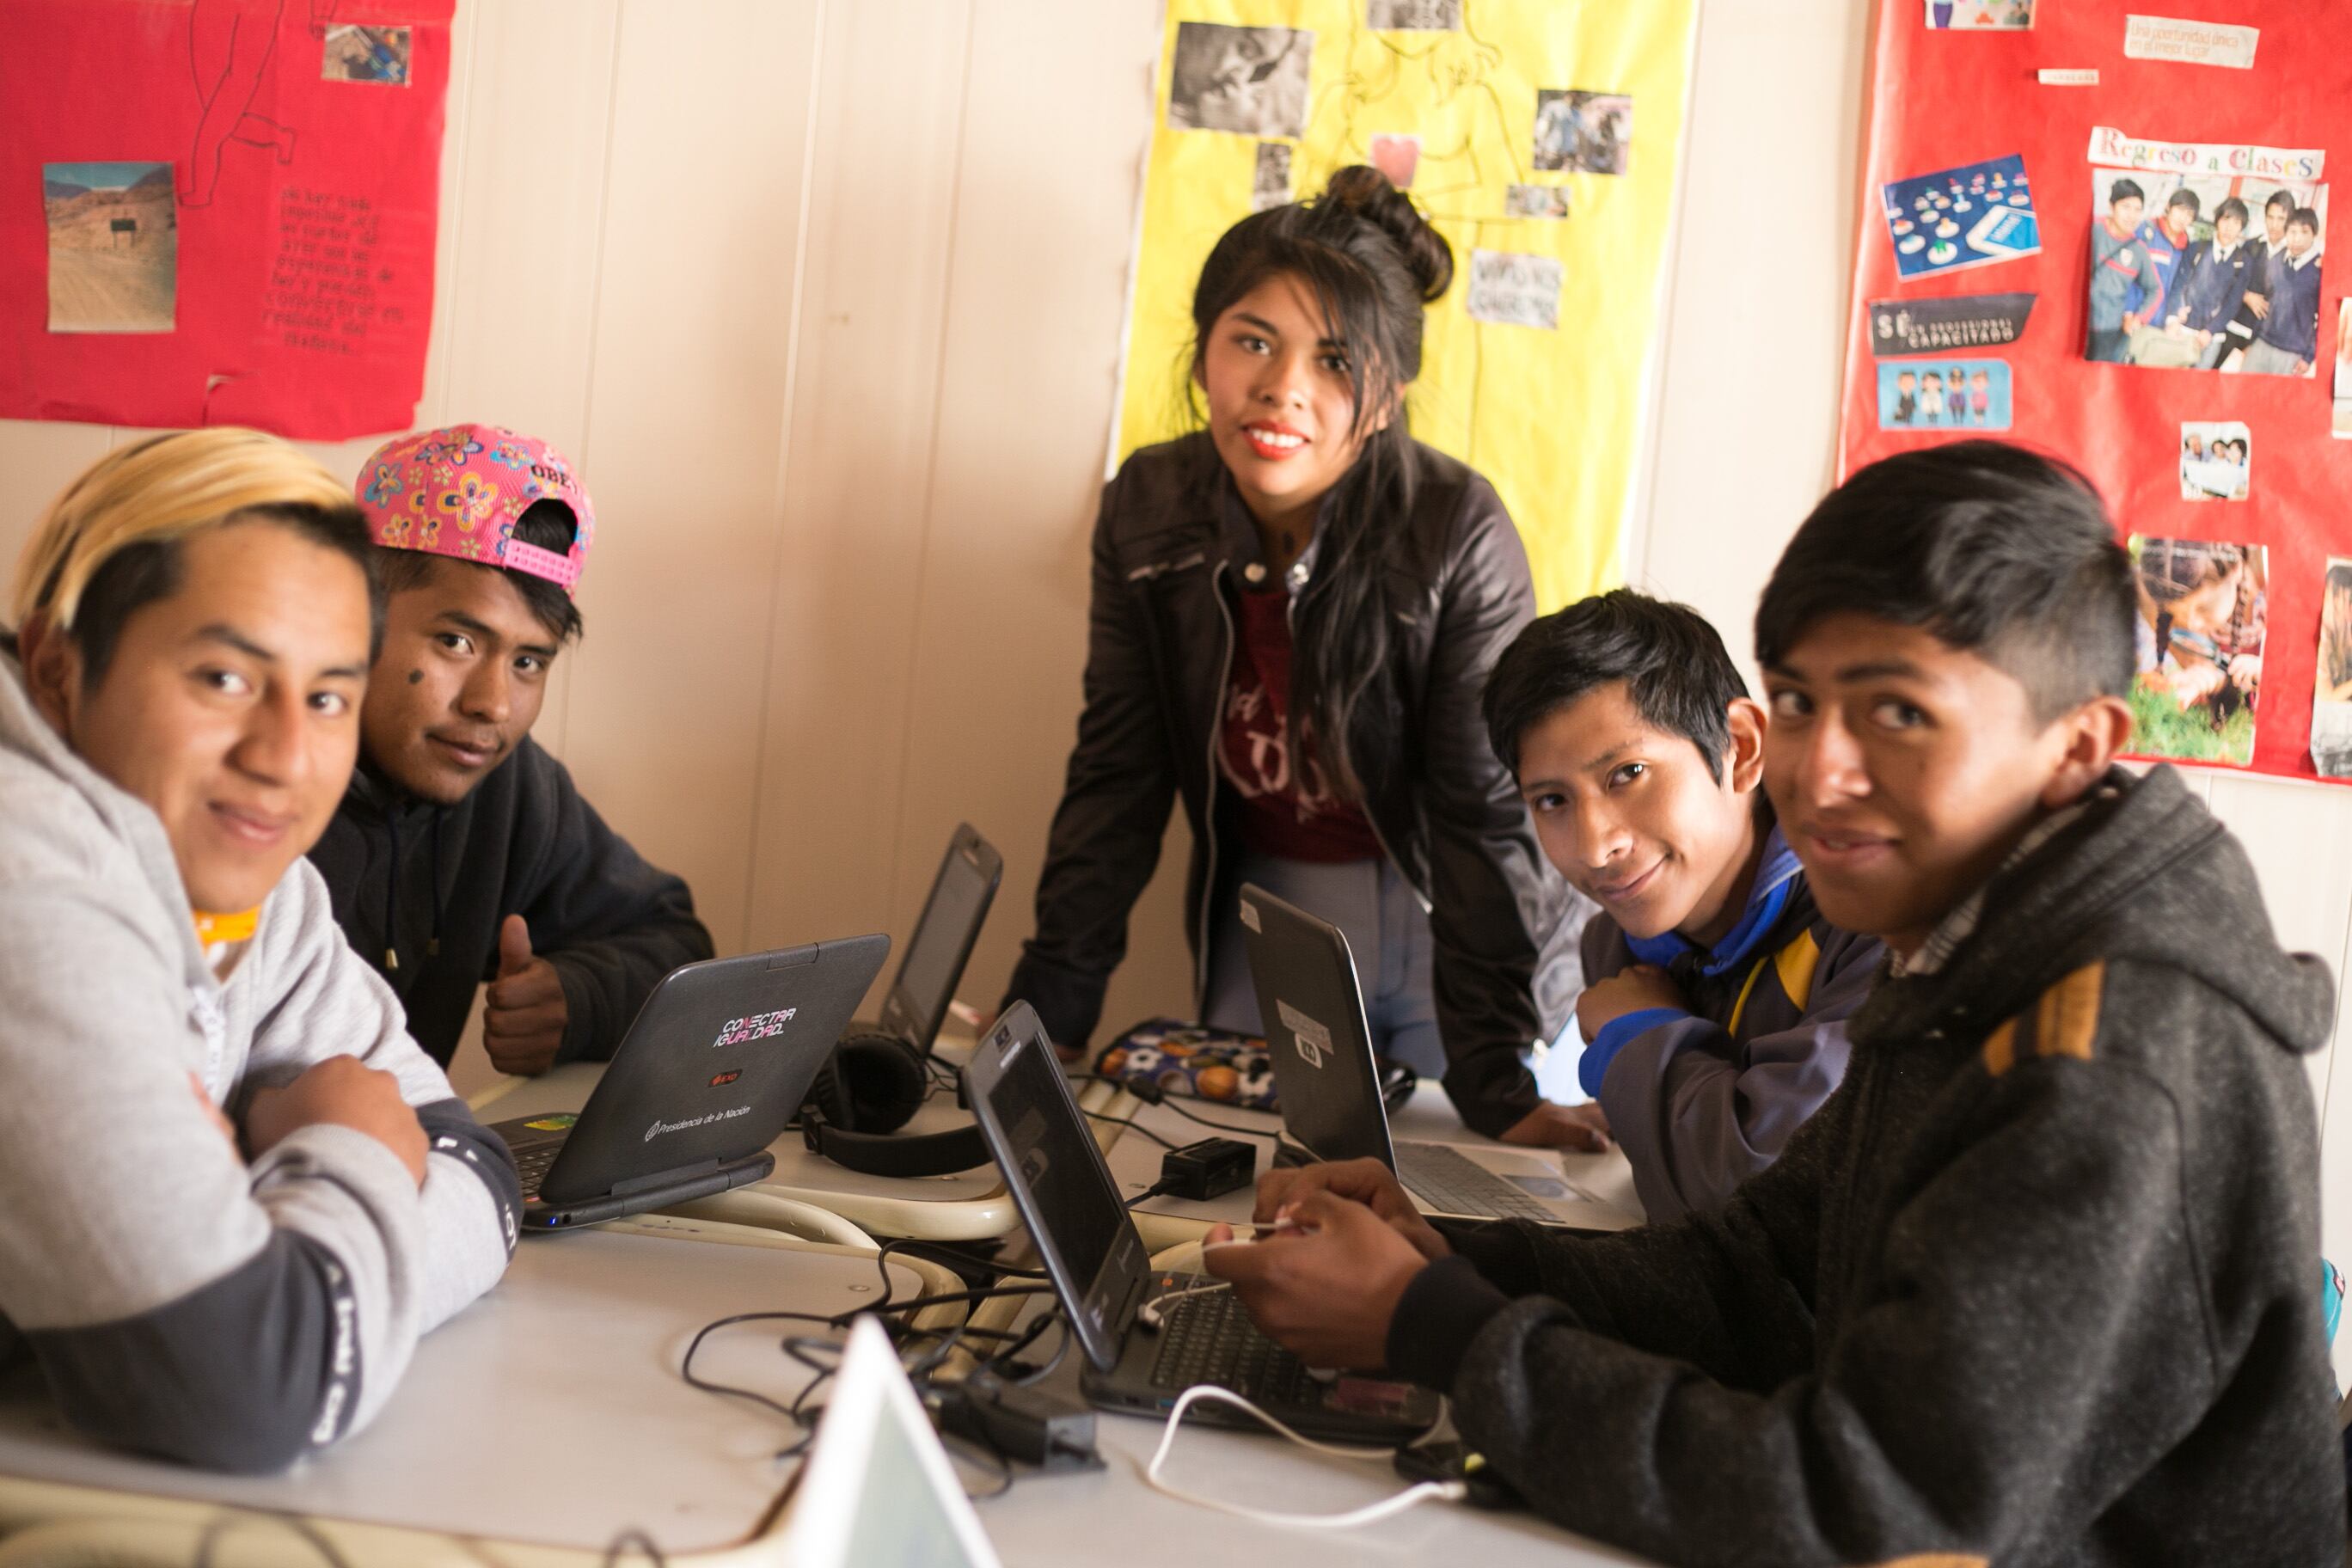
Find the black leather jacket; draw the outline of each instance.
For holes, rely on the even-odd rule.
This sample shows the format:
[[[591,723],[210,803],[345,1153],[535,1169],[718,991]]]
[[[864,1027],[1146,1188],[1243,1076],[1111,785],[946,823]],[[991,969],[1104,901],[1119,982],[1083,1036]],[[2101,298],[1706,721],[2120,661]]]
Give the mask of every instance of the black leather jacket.
[[[1563,1021],[1580,983],[1572,892],[1543,858],[1513,781],[1491,751],[1478,708],[1483,684],[1497,656],[1535,614],[1529,571],[1518,534],[1491,485],[1462,463],[1416,442],[1417,488],[1412,526],[1434,573],[1427,581],[1393,578],[1391,603],[1401,634],[1392,647],[1403,717],[1387,754],[1350,754],[1371,824],[1395,865],[1432,910],[1435,1009],[1449,1062],[1444,1084],[1466,1123],[1492,1136],[1522,1118],[1540,1099],[1520,1052]],[[1006,997],[1028,1000],[1057,1043],[1083,1045],[1097,1027],[1108,978],[1126,952],[1129,914],[1157,864],[1172,795],[1181,795],[1194,837],[1185,910],[1198,989],[1219,858],[1213,747],[1235,633],[1225,580],[1261,560],[1255,533],[1229,480],[1204,486],[1204,434],[1135,452],[1106,489],[1096,532],[1085,702],[1038,888],[1036,930],[1013,973]]]

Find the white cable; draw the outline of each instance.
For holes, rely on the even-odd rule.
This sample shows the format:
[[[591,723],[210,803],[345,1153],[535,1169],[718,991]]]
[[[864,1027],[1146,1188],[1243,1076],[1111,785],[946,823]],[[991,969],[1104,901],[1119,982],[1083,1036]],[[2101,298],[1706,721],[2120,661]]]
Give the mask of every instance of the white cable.
[[[1221,1280],[1214,1282],[1167,1292],[1146,1300],[1139,1310],[1139,1320],[1146,1328],[1156,1331],[1164,1327],[1163,1309],[1168,1304],[1186,1298],[1231,1289],[1231,1281]]]
[[[1208,1399],[1238,1406],[1297,1445],[1315,1452],[1341,1458],[1379,1460],[1391,1458],[1392,1449],[1334,1446],[1309,1439],[1242,1396],[1214,1384],[1196,1384],[1183,1391],[1169,1414],[1161,1440],[1143,1473],[1148,1486],[1176,1500],[1262,1523],[1297,1528],[1349,1529],[1381,1521],[1431,1499],[1458,1501],[1467,1496],[1467,1488],[1460,1481],[1423,1481],[1373,1504],[1340,1514],[1306,1515],[1260,1510],[1219,1498],[1186,1491],[1165,1481],[1160,1474],[1185,1412],[1197,1401]]]

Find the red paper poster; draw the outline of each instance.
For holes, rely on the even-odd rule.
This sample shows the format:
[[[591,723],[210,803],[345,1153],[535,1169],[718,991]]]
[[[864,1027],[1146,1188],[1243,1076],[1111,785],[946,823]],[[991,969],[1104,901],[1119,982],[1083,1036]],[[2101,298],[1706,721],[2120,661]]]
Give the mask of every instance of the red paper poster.
[[[0,416],[155,426],[246,424],[301,438],[335,439],[407,427],[420,395],[432,302],[439,167],[452,0],[0,0]]]
[[[2310,778],[2351,773],[2352,637],[2331,629],[2328,658],[2346,668],[2319,671],[2330,557],[2352,556],[2352,445],[2331,430],[2338,374],[2352,379],[2352,318],[2342,311],[2348,268],[2329,257],[2331,183],[2352,179],[2352,62],[2330,8],[2297,0],[2196,0],[2193,17],[2159,15],[2166,0],[1881,0],[1843,417],[1841,471],[1924,444],[1991,434],[2062,455],[2095,479],[2130,538],[2139,603],[2136,746],[2143,755]]]

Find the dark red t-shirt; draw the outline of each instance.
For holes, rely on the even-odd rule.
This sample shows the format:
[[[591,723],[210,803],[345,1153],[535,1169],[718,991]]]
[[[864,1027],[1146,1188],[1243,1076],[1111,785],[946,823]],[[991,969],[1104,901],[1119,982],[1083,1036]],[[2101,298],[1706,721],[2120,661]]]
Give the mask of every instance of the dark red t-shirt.
[[[1235,795],[1234,822],[1246,847],[1256,852],[1305,862],[1333,863],[1378,858],[1381,848],[1363,810],[1338,795],[1310,749],[1302,767],[1291,767],[1287,722],[1293,646],[1288,620],[1289,594],[1278,588],[1237,592],[1236,640],[1222,719],[1218,755],[1219,772]]]

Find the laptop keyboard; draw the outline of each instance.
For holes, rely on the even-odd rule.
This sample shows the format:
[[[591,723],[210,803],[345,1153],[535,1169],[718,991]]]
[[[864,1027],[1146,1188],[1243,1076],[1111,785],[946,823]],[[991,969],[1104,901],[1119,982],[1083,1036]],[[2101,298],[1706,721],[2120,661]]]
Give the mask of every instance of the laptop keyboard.
[[[1318,1405],[1322,1401],[1322,1386],[1296,1357],[1264,1337],[1250,1321],[1231,1290],[1217,1290],[1177,1300],[1164,1308],[1159,1351],[1150,1373],[1153,1385],[1176,1391],[1206,1382],[1227,1389],[1261,1405]]]
[[[523,1198],[528,1202],[538,1194],[542,1179],[562,1147],[561,1142],[525,1149],[514,1154]]]
[[[1559,1223],[1555,1212],[1515,1184],[1481,1165],[1450,1145],[1421,1142],[1400,1142],[1395,1145],[1399,1181],[1434,1212],[1461,1215],[1524,1218],[1542,1223]]]

